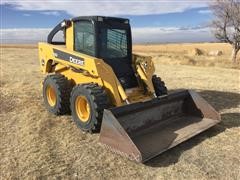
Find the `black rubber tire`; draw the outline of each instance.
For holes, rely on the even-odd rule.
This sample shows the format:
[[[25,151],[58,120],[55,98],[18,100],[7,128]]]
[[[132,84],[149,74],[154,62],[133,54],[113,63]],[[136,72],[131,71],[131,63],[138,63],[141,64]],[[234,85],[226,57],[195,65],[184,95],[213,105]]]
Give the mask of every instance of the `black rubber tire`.
[[[104,89],[96,84],[93,83],[89,84],[76,85],[73,89],[71,93],[70,104],[72,116],[73,120],[80,129],[87,132],[92,133],[99,132],[101,127],[103,113],[104,109],[106,109],[110,107],[110,103],[107,95]],[[78,116],[76,112],[75,106],[75,102],[78,96],[81,96],[85,96],[90,106],[90,115],[87,121],[85,122],[81,121]]]
[[[156,96],[159,96],[157,97],[164,95],[165,95],[169,92],[168,91],[165,85],[164,81],[161,80],[161,78],[155,75],[153,75],[152,78],[152,82],[155,90]]]
[[[49,112],[50,112],[56,115],[61,115],[70,113],[70,95],[72,87],[72,86],[69,80],[64,76],[60,74],[51,74],[53,75],[48,75],[45,79],[43,83],[43,95],[44,103]],[[47,99],[46,90],[49,85],[52,86],[55,91],[56,95],[56,101],[55,106],[51,106],[48,101]]]

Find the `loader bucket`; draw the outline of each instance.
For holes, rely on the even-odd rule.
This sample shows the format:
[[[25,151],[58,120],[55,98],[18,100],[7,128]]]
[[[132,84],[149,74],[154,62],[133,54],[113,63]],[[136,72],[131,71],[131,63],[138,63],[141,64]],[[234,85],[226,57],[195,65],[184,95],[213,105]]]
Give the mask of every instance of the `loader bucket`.
[[[220,122],[220,116],[211,105],[210,105],[194,91],[187,90],[171,94],[145,102],[141,102],[105,110],[104,112],[102,124],[99,141],[111,150],[132,160],[143,163],[182,142],[200,133]]]

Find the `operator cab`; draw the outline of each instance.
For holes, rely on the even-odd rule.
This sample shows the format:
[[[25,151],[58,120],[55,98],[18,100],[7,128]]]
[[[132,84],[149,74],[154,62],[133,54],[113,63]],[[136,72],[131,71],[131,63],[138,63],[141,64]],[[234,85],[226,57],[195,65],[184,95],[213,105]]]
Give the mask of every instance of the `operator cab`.
[[[88,16],[86,17],[78,17],[74,18],[70,21],[65,20],[62,22],[69,23],[73,22],[74,32],[74,50],[82,53],[102,59],[108,64],[110,65],[118,78],[120,82],[125,89],[136,87],[138,86],[137,80],[132,66],[132,47],[131,28],[128,19],[118,18],[113,17],[93,16]],[[53,44],[57,42],[52,42],[53,37],[56,33],[56,30],[54,31],[55,28],[58,29],[63,26],[60,24],[54,28],[52,32],[48,35],[48,43]],[[67,28],[67,26],[64,27]]]

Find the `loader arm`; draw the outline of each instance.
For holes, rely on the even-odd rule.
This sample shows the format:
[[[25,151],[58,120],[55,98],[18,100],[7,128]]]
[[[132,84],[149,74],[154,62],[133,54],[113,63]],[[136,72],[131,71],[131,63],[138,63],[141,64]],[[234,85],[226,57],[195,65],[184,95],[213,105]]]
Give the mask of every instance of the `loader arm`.
[[[135,54],[133,54],[133,65],[135,70],[137,74],[140,78],[145,84],[146,85],[149,92],[155,96],[155,92],[152,81],[152,77],[155,71],[154,64],[152,61],[150,56],[143,56]]]

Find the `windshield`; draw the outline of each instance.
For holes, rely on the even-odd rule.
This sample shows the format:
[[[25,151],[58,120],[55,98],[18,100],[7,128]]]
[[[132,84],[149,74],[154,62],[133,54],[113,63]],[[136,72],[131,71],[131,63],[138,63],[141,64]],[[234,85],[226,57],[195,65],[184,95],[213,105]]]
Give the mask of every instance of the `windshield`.
[[[108,59],[109,58],[123,58],[127,57],[127,31],[124,29],[118,29],[102,28],[100,31],[100,43],[101,41],[100,50],[100,57]]]

